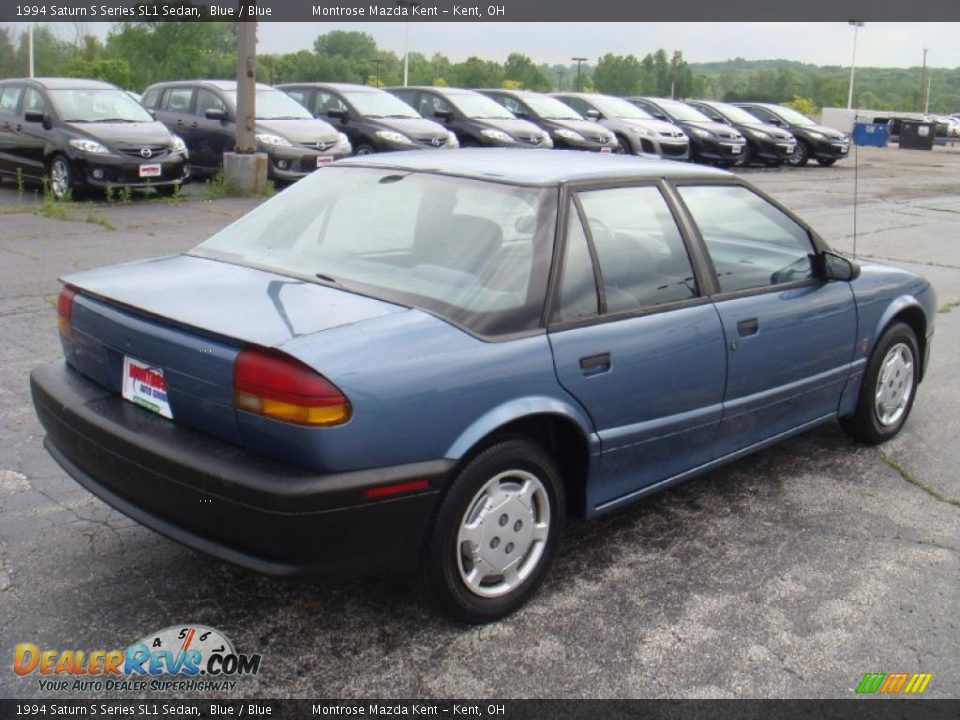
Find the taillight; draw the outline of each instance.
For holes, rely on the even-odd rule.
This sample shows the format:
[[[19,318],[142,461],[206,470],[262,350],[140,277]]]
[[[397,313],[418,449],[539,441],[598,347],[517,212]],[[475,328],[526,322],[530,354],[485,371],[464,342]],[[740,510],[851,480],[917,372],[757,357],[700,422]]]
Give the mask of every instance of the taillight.
[[[77,294],[77,290],[69,285],[63,288],[58,297],[57,307],[59,332],[66,337],[71,337],[72,333],[71,315],[73,306],[74,299]]]
[[[234,362],[234,399],[236,408],[287,422],[307,425],[326,426],[344,423],[351,417],[352,410],[349,401],[338,388],[317,372],[291,357],[275,351],[248,348],[240,351]]]

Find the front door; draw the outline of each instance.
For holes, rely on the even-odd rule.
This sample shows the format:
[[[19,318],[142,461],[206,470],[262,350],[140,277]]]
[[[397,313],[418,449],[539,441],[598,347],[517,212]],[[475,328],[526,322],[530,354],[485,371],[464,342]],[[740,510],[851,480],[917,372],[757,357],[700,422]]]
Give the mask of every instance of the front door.
[[[586,408],[601,440],[600,471],[588,491],[589,510],[594,511],[709,461],[721,416],[726,360],[723,331],[716,311],[710,301],[700,295],[683,238],[658,186],[651,185],[590,190],[577,193],[569,212],[568,232],[558,300],[549,335],[559,382]]]
[[[836,414],[842,392],[850,372],[857,329],[856,308],[849,282],[822,280],[816,250],[808,230],[775,205],[742,185],[696,185],[677,188],[697,225],[716,271],[719,293],[715,298],[727,345],[727,378],[723,417],[715,453],[719,458]]]

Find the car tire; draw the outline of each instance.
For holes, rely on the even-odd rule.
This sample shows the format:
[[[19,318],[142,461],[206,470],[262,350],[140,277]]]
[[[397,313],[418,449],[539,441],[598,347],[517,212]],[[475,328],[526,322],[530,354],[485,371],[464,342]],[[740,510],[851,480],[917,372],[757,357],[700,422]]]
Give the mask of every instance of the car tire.
[[[373,154],[377,151],[371,144],[367,143],[361,143],[354,147],[354,155],[360,156]]]
[[[476,624],[497,620],[517,610],[534,594],[549,570],[563,529],[565,514],[565,497],[561,473],[553,460],[542,447],[525,439],[507,439],[488,447],[473,458],[458,472],[440,505],[424,554],[420,575],[427,593],[445,614],[461,623]]]
[[[75,190],[69,161],[64,155],[58,153],[53,155],[48,162],[47,175],[46,180],[49,191],[56,200],[63,200],[73,195]]]
[[[790,165],[797,167],[802,167],[807,165],[810,155],[809,149],[804,140],[798,140],[793,157],[786,162]]]
[[[831,166],[835,164],[837,160],[836,158],[828,158],[824,159],[818,158],[817,162],[820,166],[827,167]]]
[[[840,420],[842,428],[854,439],[864,443],[873,445],[881,443],[897,435],[908,417],[913,405],[919,380],[920,357],[916,335],[909,326],[901,322],[896,322],[888,327],[881,336],[870,356],[863,378],[856,408],[853,414]]]
[[[736,162],[735,164],[740,167],[749,167],[754,158],[754,153],[750,143],[745,143],[741,156]]]
[[[632,147],[628,139],[623,134],[617,134],[616,138],[618,142],[618,147],[614,152],[617,154],[634,154]]]

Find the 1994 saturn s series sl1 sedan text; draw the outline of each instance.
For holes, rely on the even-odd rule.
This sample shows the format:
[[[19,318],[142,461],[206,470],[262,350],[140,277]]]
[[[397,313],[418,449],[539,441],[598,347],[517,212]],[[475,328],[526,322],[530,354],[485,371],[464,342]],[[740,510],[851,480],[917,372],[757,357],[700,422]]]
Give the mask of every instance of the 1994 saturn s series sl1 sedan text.
[[[274,574],[339,571],[416,572],[444,611],[463,621],[482,622],[505,616],[531,596],[549,569],[568,513],[590,518],[836,417],[859,440],[875,444],[897,434],[908,416],[929,355],[936,298],[928,282],[906,271],[844,259],[785,208],[739,179],[719,170],[623,156],[493,149],[442,153],[420,151],[346,160],[312,174],[187,253],[70,275],[58,301],[65,364],[36,368],[30,379],[50,454],[83,486],[122,512],[173,539],[239,565]]]

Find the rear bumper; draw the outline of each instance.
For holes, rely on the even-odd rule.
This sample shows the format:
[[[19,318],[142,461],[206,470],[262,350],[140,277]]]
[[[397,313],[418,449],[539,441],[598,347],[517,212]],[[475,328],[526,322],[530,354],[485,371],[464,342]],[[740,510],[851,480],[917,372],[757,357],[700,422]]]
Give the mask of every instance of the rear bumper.
[[[336,574],[408,574],[416,569],[442,483],[454,462],[446,460],[335,474],[320,474],[270,461],[203,434],[174,424],[135,406],[62,364],[37,368],[30,374],[34,406],[47,434],[44,443],[51,455],[77,482],[110,505],[140,523],[176,541],[237,565],[271,575]],[[414,494],[378,501],[365,500],[365,489],[415,479],[427,479],[430,487]]]

